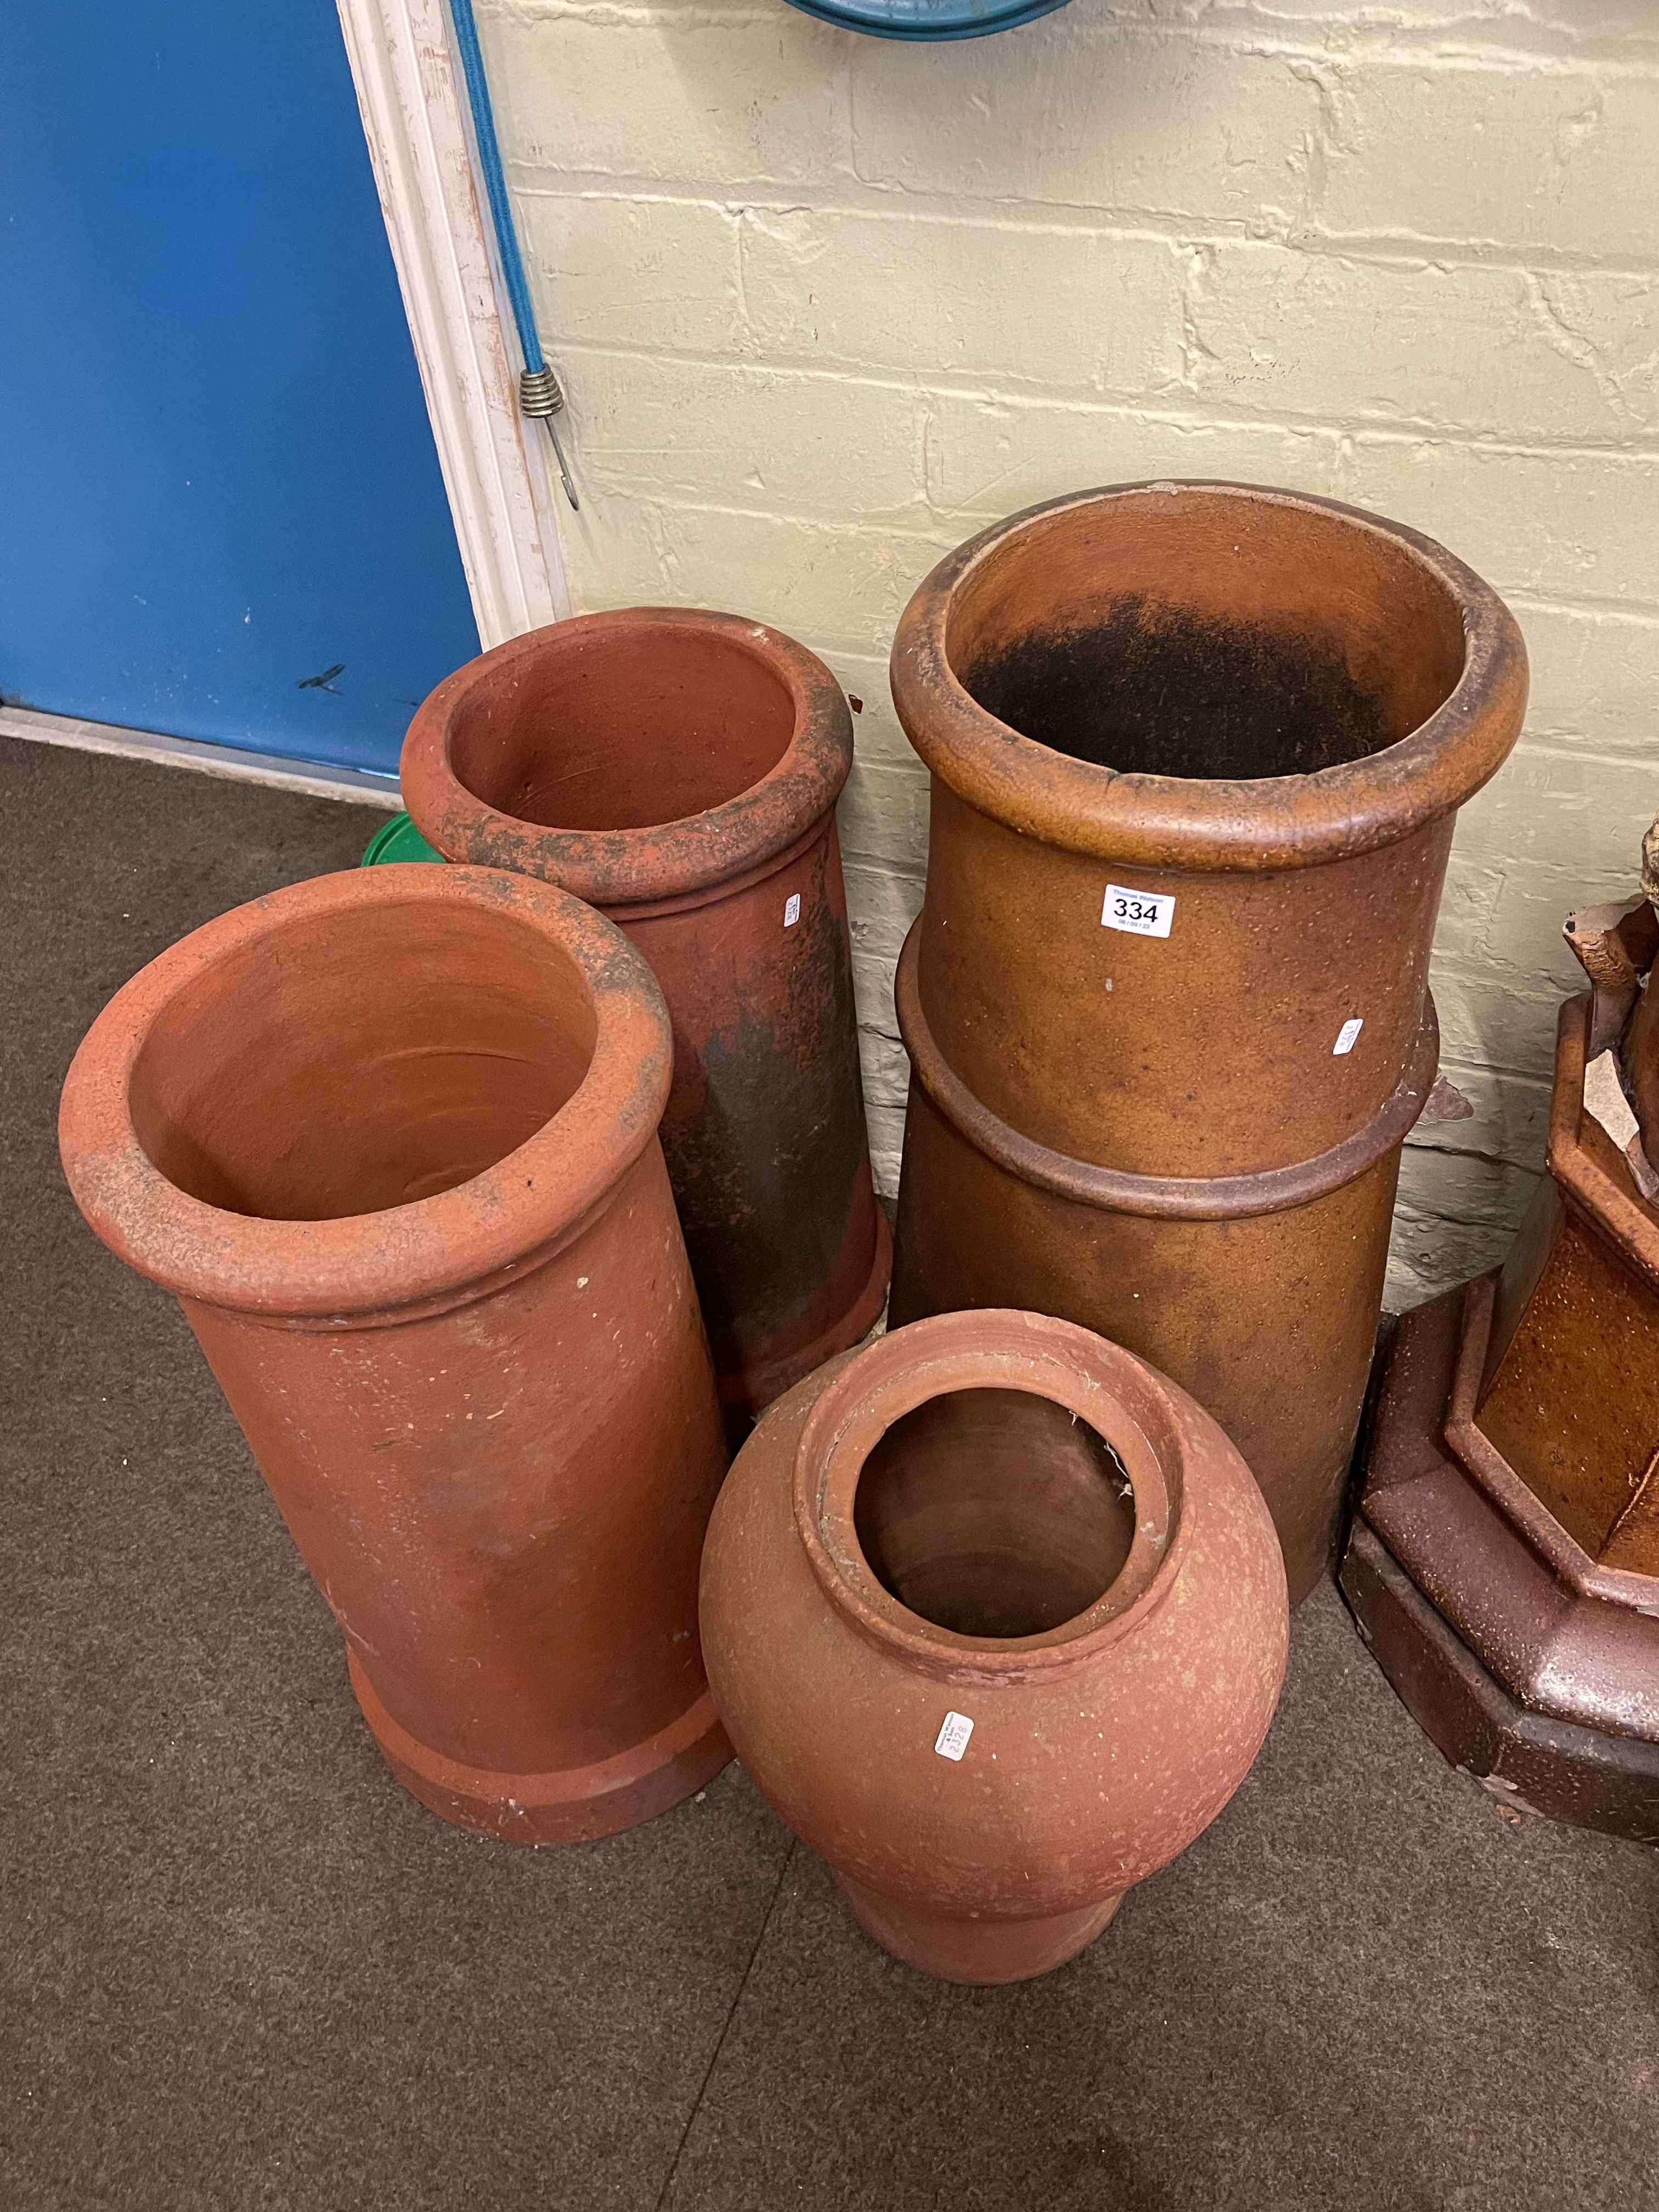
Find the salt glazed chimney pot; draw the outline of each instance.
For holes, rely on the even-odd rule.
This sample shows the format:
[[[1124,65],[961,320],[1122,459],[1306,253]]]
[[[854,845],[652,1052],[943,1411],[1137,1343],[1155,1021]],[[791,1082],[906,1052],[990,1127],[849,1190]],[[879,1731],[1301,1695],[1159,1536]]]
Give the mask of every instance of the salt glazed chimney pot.
[[[853,761],[848,704],[827,668],[798,643],[762,625],[721,613],[647,608],[580,617],[514,639],[470,663],[437,688],[411,723],[400,765],[405,804],[420,832],[447,859],[511,869],[559,884],[609,915],[642,952],[660,981],[674,1023],[674,1080],[660,1134],[733,1430],[828,1357],[860,1340],[879,1316],[887,1293],[891,1237],[873,1193],[862,1102],[844,887],[833,808]]]
[[[1401,1147],[1435,1084],[1438,1036],[1427,985],[1429,953],[1456,811],[1502,764],[1521,728],[1526,655],[1513,619],[1487,586],[1441,547],[1398,526],[1330,502],[1244,485],[1158,483],[1080,493],[997,523],[947,557],[916,591],[897,628],[891,672],[898,716],[933,776],[926,903],[898,963],[897,1012],[912,1063],[890,1313],[896,1324],[950,1308],[1019,1305],[1078,1320],[1157,1364],[1217,1417],[1259,1480],[1279,1530],[1294,1602],[1324,1570],[1374,1345]]]
[[[68,1073],[59,1124],[64,1163],[82,1212],[119,1258],[177,1295],[305,1559],[343,1628],[354,1691],[392,1771],[434,1812],[485,1833],[529,1844],[595,1838],[651,1816],[705,1783],[731,1755],[703,1678],[695,1622],[698,1555],[726,1454],[709,1357],[656,1133],[671,1072],[669,1020],[646,964],[605,921],[558,890],[500,872],[424,866],[332,875],[276,891],[195,931],[127,983],[94,1023]]]
[[[829,1863],[865,1929],[903,1961],[949,1981],[996,1984],[1035,1977],[1070,1959],[1104,1928],[1127,1889],[1175,1857],[1216,1817],[1245,1777],[1268,1728],[1284,1676],[1288,1618],[1284,1568],[1270,1516],[1243,1459],[1196,1402],[1138,1359],[1073,1324],[1025,1312],[957,1312],[909,1326],[825,1367],[769,1411],[738,1457],[714,1513],[703,1561],[700,1618],[711,1686],[738,1753],[780,1815]]]

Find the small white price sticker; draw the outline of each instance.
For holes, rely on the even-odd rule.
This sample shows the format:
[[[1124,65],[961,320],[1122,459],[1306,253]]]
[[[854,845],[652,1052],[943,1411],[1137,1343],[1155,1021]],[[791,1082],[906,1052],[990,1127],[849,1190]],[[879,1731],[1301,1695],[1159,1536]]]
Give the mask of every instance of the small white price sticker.
[[[1101,919],[1103,926],[1128,933],[1159,938],[1169,938],[1176,901],[1173,895],[1157,894],[1109,884],[1106,887]]]
[[[1363,1027],[1363,1018],[1351,1018],[1343,1024],[1333,1048],[1333,1056],[1345,1055],[1352,1051]]]
[[[953,1711],[947,1712],[935,1742],[934,1748],[938,1754],[953,1761],[961,1761],[975,1725],[970,1717]]]
[[[784,927],[788,929],[799,921],[801,905],[800,895],[797,893],[789,896],[786,902],[783,913]]]

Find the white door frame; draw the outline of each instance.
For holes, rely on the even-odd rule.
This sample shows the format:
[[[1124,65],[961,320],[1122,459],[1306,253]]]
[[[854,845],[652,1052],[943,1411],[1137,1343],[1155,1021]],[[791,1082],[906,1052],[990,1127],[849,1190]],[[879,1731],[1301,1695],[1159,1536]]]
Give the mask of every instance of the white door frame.
[[[521,414],[517,401],[517,353],[502,321],[505,288],[478,179],[470,116],[444,0],[336,0],[367,140],[476,618],[486,648],[571,611],[544,440],[537,423]]]

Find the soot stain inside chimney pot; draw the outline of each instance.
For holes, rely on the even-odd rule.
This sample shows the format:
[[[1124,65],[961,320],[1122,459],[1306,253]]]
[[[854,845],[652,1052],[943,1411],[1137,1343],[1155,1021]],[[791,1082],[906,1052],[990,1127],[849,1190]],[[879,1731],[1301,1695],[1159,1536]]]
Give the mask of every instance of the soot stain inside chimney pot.
[[[1170,605],[1133,598],[1117,601],[1100,622],[1087,626],[1030,632],[973,661],[961,680],[980,706],[1022,735],[1070,757],[1117,771],[1200,779],[1247,779],[1308,774],[1370,756],[1405,734],[1391,726],[1388,702],[1357,684],[1341,653],[1322,639],[1264,625],[1213,620]]]

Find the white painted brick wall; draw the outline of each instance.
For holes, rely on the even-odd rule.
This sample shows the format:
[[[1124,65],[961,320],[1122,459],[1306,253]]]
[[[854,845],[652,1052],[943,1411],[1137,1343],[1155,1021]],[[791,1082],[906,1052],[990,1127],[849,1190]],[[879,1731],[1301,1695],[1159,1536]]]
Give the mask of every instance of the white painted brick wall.
[[[728,607],[769,619],[814,645],[860,700],[857,766],[841,810],[872,1134],[882,1182],[895,1182],[906,1075],[890,1002],[892,961],[922,895],[926,782],[890,712],[884,659],[899,608],[936,556],[988,518],[1077,486],[1147,476],[1216,474],[1288,484],[1372,506],[1441,537],[1510,598],[1534,663],[1528,732],[1510,768],[1464,814],[1449,880],[1434,970],[1447,1066],[1478,1110],[1412,1143],[1403,1174],[1391,1293],[1405,1302],[1501,1254],[1540,1164],[1555,1008],[1577,975],[1559,939],[1569,905],[1626,891],[1659,784],[1659,8],[1650,0],[1085,0],[1005,37],[928,49],[845,34],[767,0],[483,0],[483,36],[545,343],[566,375],[584,510],[566,522],[566,552],[579,605],[653,599]]]

